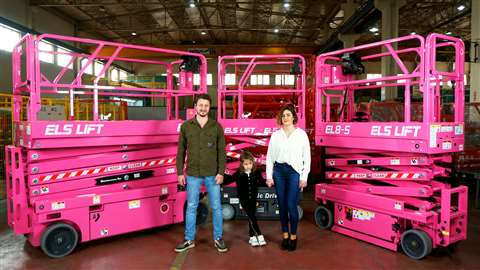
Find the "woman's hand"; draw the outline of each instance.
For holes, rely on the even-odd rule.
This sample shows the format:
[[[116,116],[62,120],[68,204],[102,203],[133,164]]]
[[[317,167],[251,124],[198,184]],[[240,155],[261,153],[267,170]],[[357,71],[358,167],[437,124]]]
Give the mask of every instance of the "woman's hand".
[[[303,187],[304,189],[307,185],[307,180],[300,180],[299,183],[299,187],[303,192]]]
[[[273,179],[268,179],[266,180],[266,184],[270,189],[274,184],[274,183]]]

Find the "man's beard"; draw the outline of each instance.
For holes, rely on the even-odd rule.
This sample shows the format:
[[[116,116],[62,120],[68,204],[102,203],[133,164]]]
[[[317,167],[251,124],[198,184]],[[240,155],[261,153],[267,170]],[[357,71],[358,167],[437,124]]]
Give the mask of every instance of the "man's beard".
[[[198,115],[202,117],[206,117],[208,114],[208,112],[198,112]]]

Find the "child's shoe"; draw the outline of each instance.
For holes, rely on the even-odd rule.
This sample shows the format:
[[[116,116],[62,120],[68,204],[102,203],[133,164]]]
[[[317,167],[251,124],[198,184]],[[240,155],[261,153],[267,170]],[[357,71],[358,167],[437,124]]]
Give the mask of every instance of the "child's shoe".
[[[267,244],[265,240],[263,235],[260,235],[257,237],[259,245],[261,246],[265,246]]]
[[[254,246],[258,246],[260,245],[258,240],[256,236],[252,236],[251,238],[250,236],[249,243],[250,245],[256,247]]]

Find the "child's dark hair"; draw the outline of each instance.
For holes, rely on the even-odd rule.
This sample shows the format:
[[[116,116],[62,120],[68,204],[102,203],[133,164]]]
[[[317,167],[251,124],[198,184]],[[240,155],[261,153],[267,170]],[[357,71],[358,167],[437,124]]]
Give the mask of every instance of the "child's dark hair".
[[[252,153],[251,153],[248,151],[242,151],[242,152],[240,156],[240,165],[238,170],[241,172],[244,172],[243,162],[246,160],[251,160],[253,164],[252,168],[252,172],[254,172],[256,169],[255,158]]]

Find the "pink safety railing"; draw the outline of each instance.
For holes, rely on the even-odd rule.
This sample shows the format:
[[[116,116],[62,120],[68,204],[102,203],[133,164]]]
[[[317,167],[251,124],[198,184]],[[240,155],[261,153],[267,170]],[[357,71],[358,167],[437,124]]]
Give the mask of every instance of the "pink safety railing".
[[[322,54],[316,61],[316,144],[321,145],[337,146],[360,145],[370,149],[401,151],[425,153],[438,153],[456,151],[461,151],[463,147],[463,142],[464,45],[461,40],[446,35],[432,34],[425,41],[422,36],[412,35]],[[390,123],[369,121],[365,122],[354,121],[357,110],[354,100],[355,93],[361,91],[370,91],[376,89],[383,89],[388,92],[393,87],[402,87],[404,92],[404,103],[403,118]],[[392,74],[378,78],[371,79],[359,78],[351,74],[342,75],[342,56],[349,53],[358,54],[362,62],[366,64],[371,60],[379,60],[384,57],[391,57],[396,67],[400,70],[399,74]],[[441,122],[441,100],[440,90],[441,82],[453,81],[455,86],[454,115],[452,122]],[[437,51],[442,48],[452,48],[455,58],[453,71],[444,71],[437,68]],[[421,122],[412,120],[411,93],[415,90],[421,94],[423,108]],[[331,115],[330,108],[334,103],[342,106],[339,115]],[[414,65],[409,67],[406,63],[406,59],[415,60]],[[411,47],[394,49],[394,47],[407,44]],[[383,48],[386,52],[378,53]]]
[[[232,55],[219,57],[218,66],[218,77],[217,112],[218,120],[224,127],[227,143],[227,156],[233,159],[239,159],[239,150],[249,150],[257,157],[259,162],[264,164],[268,139],[272,132],[279,128],[276,122],[276,115],[284,104],[294,104],[298,117],[298,127],[305,128],[306,81],[305,60],[301,55],[280,54],[278,55]],[[262,80],[267,77],[276,80],[274,84],[270,83],[263,84]],[[230,162],[227,167],[230,171],[235,169],[238,165],[234,162]],[[225,80],[230,76],[230,82]],[[258,78],[257,84],[254,81]]]
[[[134,97],[151,97],[168,98],[167,106],[172,107],[172,100],[177,101],[178,97],[207,92],[206,77],[206,58],[200,54],[143,46],[48,34],[44,34],[37,37],[26,35],[14,49],[12,62],[13,74],[14,96],[17,97],[22,94],[28,94],[30,98],[27,120],[36,121],[36,114],[40,109],[40,99],[43,94],[58,94],[66,92],[73,101],[74,96],[81,95],[89,96],[94,102],[93,116],[94,120],[99,120],[98,111],[98,96],[109,97],[113,96]],[[163,70],[167,79],[166,87],[161,88],[128,87],[105,85],[101,81],[108,69],[118,62],[133,64],[150,64],[159,70]],[[79,44],[79,46],[89,46],[91,53],[87,53],[48,51],[39,50],[39,44],[50,40]],[[179,67],[183,62],[180,57],[192,57],[198,59],[198,71],[200,83],[197,90],[193,88],[193,72],[179,70],[179,86],[174,86],[174,69]],[[46,74],[40,59],[41,54],[48,55],[61,55],[70,57],[69,63],[53,74]],[[103,65],[102,69],[91,76],[91,84],[85,81],[86,69],[91,67],[97,61],[102,61]],[[75,61],[86,60],[72,78],[67,78],[66,74],[71,71],[71,67]],[[178,107],[173,115],[168,109],[167,120],[178,116]],[[165,61],[144,59],[143,54],[150,58],[166,59]],[[15,122],[20,119],[19,111],[15,113]],[[70,107],[71,112],[73,108],[73,102]]]

